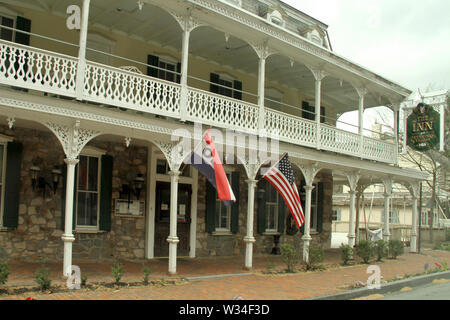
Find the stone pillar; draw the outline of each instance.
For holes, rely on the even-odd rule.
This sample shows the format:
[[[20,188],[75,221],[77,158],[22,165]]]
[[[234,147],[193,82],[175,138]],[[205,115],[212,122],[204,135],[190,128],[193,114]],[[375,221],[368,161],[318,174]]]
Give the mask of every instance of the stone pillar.
[[[257,180],[250,179],[246,181],[248,185],[248,198],[247,209],[248,207],[247,216],[247,233],[243,240],[246,244],[245,263],[245,269],[249,270],[252,268],[253,246],[255,239],[253,235],[254,215],[254,207],[255,191]]]
[[[83,100],[84,81],[86,65],[86,52],[87,40],[88,26],[89,14],[90,0],[83,0],[82,13],[81,22],[80,37],[79,44],[78,63],[76,83],[76,100]]]
[[[73,226],[73,216],[74,194],[74,187],[75,167],[79,160],[75,158],[66,158],[65,161],[67,165],[66,184],[65,214],[64,234],[62,235],[62,239],[64,243],[63,273],[64,276],[70,276],[72,273],[72,244],[75,240],[74,236],[72,232]]]
[[[310,235],[311,212],[311,197],[313,188],[314,188],[312,184],[309,184],[304,187],[306,192],[305,209],[305,213],[304,234],[302,240],[304,241],[303,250],[303,261],[308,263],[309,259],[309,248],[310,242],[312,239]]]
[[[179,242],[179,238],[177,236],[177,210],[178,202],[177,204],[178,196],[178,183],[180,171],[176,170],[169,171],[171,183],[170,211],[170,231],[167,240],[169,243],[169,265],[168,272],[173,275],[176,274],[177,250],[177,243]]]

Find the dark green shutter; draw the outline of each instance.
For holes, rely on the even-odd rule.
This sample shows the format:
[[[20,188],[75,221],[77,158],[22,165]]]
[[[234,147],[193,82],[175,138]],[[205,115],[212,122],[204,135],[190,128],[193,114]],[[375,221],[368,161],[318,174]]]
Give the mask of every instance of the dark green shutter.
[[[257,194],[258,200],[258,209],[257,230],[260,235],[261,234],[265,232],[266,226],[266,198],[265,193],[267,182],[266,180],[262,179],[258,182],[257,186],[258,190]]]
[[[216,191],[209,181],[206,181],[206,213],[205,218],[206,228],[206,232],[211,233],[215,231],[215,221],[216,199]]]
[[[147,64],[149,65],[151,65],[147,67],[147,75],[158,78],[158,69],[151,67],[152,66],[158,67],[159,63],[159,57],[157,56],[152,55],[148,55],[148,59]]]
[[[303,210],[303,211],[306,216],[306,211],[305,207],[306,203],[305,188],[304,190],[305,184],[304,180],[301,180],[299,185],[298,188],[299,193]],[[304,224],[300,227],[300,231],[303,235],[305,233],[304,228],[305,230],[305,224]]]
[[[31,20],[18,16],[16,22],[16,29],[21,30],[27,32],[31,32]],[[30,45],[30,36],[29,34],[21,33],[20,31],[16,31],[15,42],[24,45]]]
[[[210,92],[215,93],[219,93],[219,88],[217,85],[213,85],[219,83],[219,79],[220,77],[219,75],[214,73],[210,73]]]
[[[321,114],[321,117],[320,122],[323,123],[325,122],[325,107],[322,106],[320,109],[321,111],[320,110]]]
[[[61,198],[61,230],[65,231],[65,212],[66,194],[67,172],[67,165],[64,163],[62,167],[62,182],[61,180],[62,185]],[[78,179],[77,170],[78,166],[79,165],[75,166],[74,175],[74,181],[73,204],[73,213],[72,226],[72,230],[75,230],[76,222],[76,212],[77,204],[76,202],[77,198],[77,177]]]
[[[238,233],[239,225],[239,202],[240,186],[239,181],[240,183],[240,173],[236,171],[237,172],[232,172],[231,177],[231,186],[236,199],[236,202],[232,205],[231,210],[231,232],[234,233]]]
[[[112,184],[113,162],[113,157],[108,155],[103,155],[101,158],[101,177],[100,184],[101,182],[100,191],[100,208],[99,225],[99,229],[103,231],[111,231],[112,200]]]
[[[280,193],[278,196],[278,232],[282,234],[284,233],[285,226],[285,222],[286,214],[291,214],[287,208],[286,203]]]
[[[240,100],[242,100],[242,82],[240,81],[234,80],[233,85],[234,90],[233,93],[233,98]]]
[[[20,194],[20,186],[21,168],[22,152],[23,148],[21,143],[15,142],[8,142],[6,150],[7,154],[5,180],[5,198],[3,220],[3,227],[17,228],[18,224],[18,217]]]
[[[179,63],[181,62],[177,63],[176,70],[177,73],[176,78],[176,82],[179,83],[181,82],[181,63]]]
[[[321,182],[319,182],[317,186],[318,190],[317,189],[318,194],[317,213],[317,230],[320,234],[322,232],[323,228],[322,229],[323,223],[323,206],[324,200],[323,183]]]

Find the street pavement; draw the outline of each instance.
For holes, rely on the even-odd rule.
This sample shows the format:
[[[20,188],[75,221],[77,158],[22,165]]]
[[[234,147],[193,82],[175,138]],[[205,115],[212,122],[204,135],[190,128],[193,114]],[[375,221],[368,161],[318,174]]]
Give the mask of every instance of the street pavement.
[[[419,287],[415,288],[404,288],[403,292],[398,292],[386,295],[379,300],[450,300],[450,282],[447,278],[446,281],[437,281],[433,283]]]

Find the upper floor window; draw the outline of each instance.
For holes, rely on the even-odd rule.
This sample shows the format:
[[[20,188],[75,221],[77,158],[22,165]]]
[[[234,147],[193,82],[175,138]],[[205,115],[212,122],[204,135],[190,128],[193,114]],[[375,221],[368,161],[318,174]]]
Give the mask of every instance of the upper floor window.
[[[210,90],[211,92],[230,97],[237,99],[242,100],[242,82],[236,80],[227,74],[223,73],[222,74],[210,73]]]
[[[268,17],[269,21],[279,26],[284,27],[284,22],[283,18],[281,14],[278,10],[273,10],[272,12],[268,14]]]
[[[15,18],[6,16],[0,13],[0,22],[1,26],[5,26],[10,28],[14,28],[15,24]],[[0,36],[2,40],[13,41],[14,41],[14,31],[10,29],[5,28],[1,28]]]
[[[180,83],[181,75],[180,76],[181,68],[181,63],[177,61],[173,58],[169,56],[162,55],[158,56],[153,55],[149,55],[147,63],[150,65],[147,70],[147,75],[151,76],[168,81]]]

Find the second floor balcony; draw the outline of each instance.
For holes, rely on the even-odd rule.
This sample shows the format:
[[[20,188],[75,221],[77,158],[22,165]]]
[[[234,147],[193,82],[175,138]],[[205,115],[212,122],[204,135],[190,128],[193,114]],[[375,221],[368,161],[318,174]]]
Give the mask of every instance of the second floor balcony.
[[[142,10],[136,9],[136,1],[120,0],[112,7],[104,1],[93,0],[88,7],[89,17],[81,32],[85,31],[87,42],[81,41],[79,31],[66,29],[66,19],[26,1],[15,1],[4,14],[0,5],[0,16],[16,17],[10,25],[3,23],[0,44],[0,84],[10,87],[25,89],[31,94],[84,101],[91,104],[117,108],[165,118],[170,121],[194,122],[221,129],[229,129],[251,134],[263,134],[283,142],[390,164],[397,164],[397,141],[387,141],[370,137],[370,133],[363,129],[361,118],[364,108],[383,105],[395,106],[407,95],[408,91],[336,55],[328,50],[274,26],[268,26],[270,33],[258,28],[261,19],[243,11],[235,13],[256,22],[246,26],[237,19],[232,19],[225,14],[195,7],[191,1],[145,1]],[[360,120],[353,133],[339,128],[338,114],[359,109]],[[64,0],[54,5],[53,12],[64,11],[67,7]],[[307,49],[300,49],[295,43],[304,45],[318,52],[314,57]],[[23,28],[18,24],[19,18],[29,21],[29,28]],[[228,4],[216,4],[225,10],[233,10]],[[42,0],[44,4],[52,1]]]

